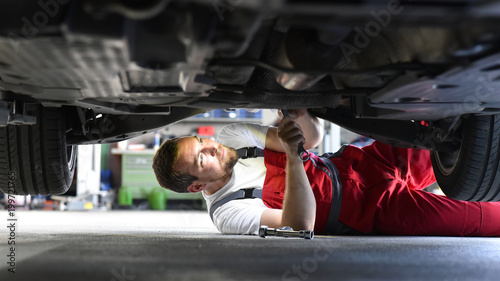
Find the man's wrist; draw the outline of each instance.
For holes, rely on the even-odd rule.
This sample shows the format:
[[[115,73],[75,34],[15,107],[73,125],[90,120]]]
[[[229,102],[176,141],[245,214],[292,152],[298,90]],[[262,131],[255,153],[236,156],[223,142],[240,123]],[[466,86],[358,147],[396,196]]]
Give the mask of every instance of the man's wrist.
[[[292,152],[294,153],[286,153],[287,159],[287,163],[294,164],[300,164],[300,167],[303,167],[303,161],[301,160],[299,155],[297,151]]]

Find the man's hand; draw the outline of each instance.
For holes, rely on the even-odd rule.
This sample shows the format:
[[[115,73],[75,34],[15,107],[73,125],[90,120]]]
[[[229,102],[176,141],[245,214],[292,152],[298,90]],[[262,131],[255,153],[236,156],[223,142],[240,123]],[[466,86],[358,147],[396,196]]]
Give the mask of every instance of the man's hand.
[[[305,143],[305,139],[301,127],[297,123],[293,121],[291,117],[286,117],[282,119],[277,131],[278,137],[283,146],[288,157],[297,156],[298,152],[297,148],[300,143]]]
[[[296,124],[301,129],[303,137],[303,147],[307,150],[315,147],[320,144],[323,139],[323,135],[324,131],[322,126],[319,120],[308,112],[307,109],[289,109],[288,112],[290,116],[289,119],[293,120]],[[270,127],[268,131],[266,138],[266,148],[275,151],[282,152],[286,152],[284,148],[283,143],[279,140],[277,132],[278,128],[274,127]],[[283,119],[279,126],[281,127],[285,125],[290,121],[286,121],[282,114],[280,110],[278,110],[278,115]],[[295,152],[297,152],[297,146],[295,146]]]

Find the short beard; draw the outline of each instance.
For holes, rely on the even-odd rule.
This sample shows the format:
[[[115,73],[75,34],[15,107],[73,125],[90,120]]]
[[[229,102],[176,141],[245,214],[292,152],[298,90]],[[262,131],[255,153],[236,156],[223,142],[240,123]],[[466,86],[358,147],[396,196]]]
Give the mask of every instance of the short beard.
[[[227,152],[228,152],[228,155],[233,154],[232,157],[230,157],[226,163],[225,168],[226,172],[228,172],[232,170],[236,164],[238,162],[239,158],[235,149],[231,147],[223,146],[225,147]],[[229,153],[230,150],[231,153]]]

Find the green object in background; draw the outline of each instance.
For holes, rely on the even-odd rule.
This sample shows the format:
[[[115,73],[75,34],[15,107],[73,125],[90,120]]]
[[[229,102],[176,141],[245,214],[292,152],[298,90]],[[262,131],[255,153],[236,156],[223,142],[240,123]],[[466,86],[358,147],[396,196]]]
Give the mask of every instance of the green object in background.
[[[166,192],[160,187],[156,187],[150,192],[147,198],[150,205],[150,208],[154,210],[166,210],[166,200],[167,200],[166,196]]]
[[[118,204],[121,206],[131,206],[133,198],[132,199],[132,194],[131,190],[127,187],[122,187],[119,189],[118,196]]]
[[[153,150],[149,150],[145,151],[128,151],[122,153],[122,173],[121,171],[122,178],[121,180],[122,184],[127,186],[131,190],[133,199],[147,199],[150,192],[154,189],[159,187],[155,174],[152,168],[152,162],[155,151]],[[167,200],[200,200],[204,202],[203,197],[201,192],[195,193],[178,193],[167,189],[163,189],[166,194]]]

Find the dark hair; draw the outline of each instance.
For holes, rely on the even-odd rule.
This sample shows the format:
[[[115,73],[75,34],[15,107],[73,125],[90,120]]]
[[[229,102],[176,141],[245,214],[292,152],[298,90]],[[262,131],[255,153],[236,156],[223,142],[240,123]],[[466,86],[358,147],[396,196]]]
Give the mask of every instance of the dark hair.
[[[170,139],[164,142],[157,152],[153,159],[153,164],[152,166],[157,180],[162,187],[179,193],[188,193],[187,187],[197,180],[198,178],[187,173],[180,173],[175,171],[173,167],[179,156],[180,150],[178,143],[179,137],[174,139]]]

